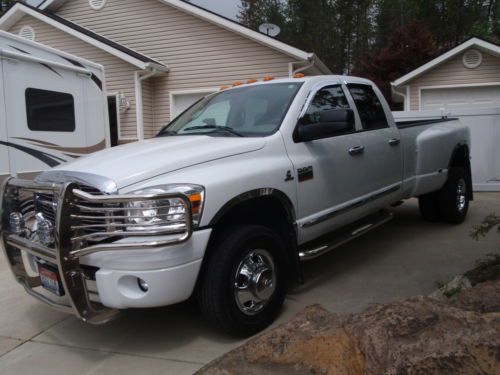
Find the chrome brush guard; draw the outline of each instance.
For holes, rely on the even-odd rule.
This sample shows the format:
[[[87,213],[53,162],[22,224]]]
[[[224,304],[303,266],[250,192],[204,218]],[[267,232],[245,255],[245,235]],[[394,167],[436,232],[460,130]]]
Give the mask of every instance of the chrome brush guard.
[[[0,220],[0,245],[3,249],[10,267],[16,279],[30,295],[61,311],[74,314],[80,319],[92,324],[103,324],[117,316],[118,310],[108,308],[90,298],[88,287],[89,273],[80,263],[81,258],[89,254],[105,251],[138,250],[154,248],[187,241],[192,233],[192,225],[191,202],[184,194],[138,195],[106,195],[90,187],[91,194],[78,182],[64,182],[28,181],[11,178],[5,182],[1,191]],[[156,231],[135,232],[109,218],[123,218],[119,212],[119,207],[131,201],[155,201],[174,199],[182,204],[186,214],[185,220],[179,223],[179,229],[176,233]],[[52,198],[54,213],[54,242],[49,245],[41,244],[36,235],[27,235],[13,232],[9,220],[10,214],[21,210],[25,217],[38,213],[37,200],[40,196]],[[63,303],[38,291],[42,285],[40,276],[27,271],[23,253],[54,266],[58,272],[67,302]],[[81,235],[81,230],[89,230],[89,228],[98,232]],[[121,240],[129,238],[137,240],[140,236],[140,242],[127,242]],[[98,212],[100,216],[88,216],[90,212]],[[155,238],[148,241],[148,236]],[[90,219],[95,220],[89,224]]]

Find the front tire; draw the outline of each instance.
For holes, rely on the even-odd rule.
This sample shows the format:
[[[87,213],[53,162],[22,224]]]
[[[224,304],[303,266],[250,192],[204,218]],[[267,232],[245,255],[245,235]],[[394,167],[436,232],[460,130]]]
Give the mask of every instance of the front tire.
[[[283,304],[286,292],[286,270],[287,260],[285,248],[283,241],[278,235],[266,227],[255,225],[240,225],[231,228],[221,233],[216,241],[202,272],[197,293],[197,298],[202,312],[207,319],[223,330],[233,335],[248,336],[258,332],[265,328],[275,320],[279,313]]]
[[[447,181],[439,193],[439,209],[440,215],[443,221],[452,224],[461,224],[466,218],[469,206],[469,194],[467,190],[467,173],[464,167],[452,167],[449,172]]]

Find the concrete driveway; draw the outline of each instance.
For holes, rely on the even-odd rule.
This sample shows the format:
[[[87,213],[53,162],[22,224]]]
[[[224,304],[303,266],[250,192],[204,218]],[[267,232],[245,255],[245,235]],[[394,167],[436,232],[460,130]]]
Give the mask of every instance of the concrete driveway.
[[[88,326],[72,317],[60,314],[27,296],[19,285],[14,282],[2,256],[0,262],[0,374],[22,375],[35,373],[39,375],[94,374],[190,374],[208,362],[242,343],[220,334],[207,325],[191,303],[162,309],[129,312],[110,324],[99,327]],[[477,194],[466,223],[460,226],[425,223],[420,219],[415,199],[396,209],[396,219],[390,223],[334,252],[305,265],[306,284],[296,288],[290,294],[278,323],[284,321],[309,304],[320,303],[332,312],[343,313],[360,311],[372,303],[383,302],[404,298],[417,294],[425,294],[435,290],[435,281],[448,281],[451,277],[472,267],[476,260],[500,249],[500,240],[496,233],[478,243],[467,236],[473,224],[477,223],[490,212],[500,213],[500,193]]]

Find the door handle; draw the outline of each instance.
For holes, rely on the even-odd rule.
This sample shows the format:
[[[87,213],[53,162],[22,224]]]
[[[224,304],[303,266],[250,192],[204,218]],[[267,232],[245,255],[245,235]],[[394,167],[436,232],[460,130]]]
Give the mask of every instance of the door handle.
[[[390,139],[388,142],[390,146],[398,146],[400,144],[401,140],[397,138],[392,138],[394,139]]]
[[[365,147],[363,146],[357,146],[349,149],[349,154],[352,155],[356,155],[363,154],[365,149]]]

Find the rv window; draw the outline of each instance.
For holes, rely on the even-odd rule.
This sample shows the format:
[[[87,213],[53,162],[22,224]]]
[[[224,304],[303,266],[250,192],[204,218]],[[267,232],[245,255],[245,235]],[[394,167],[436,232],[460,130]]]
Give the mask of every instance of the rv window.
[[[28,128],[33,131],[71,132],[75,131],[75,115],[74,100],[72,94],[29,88],[25,91]]]

